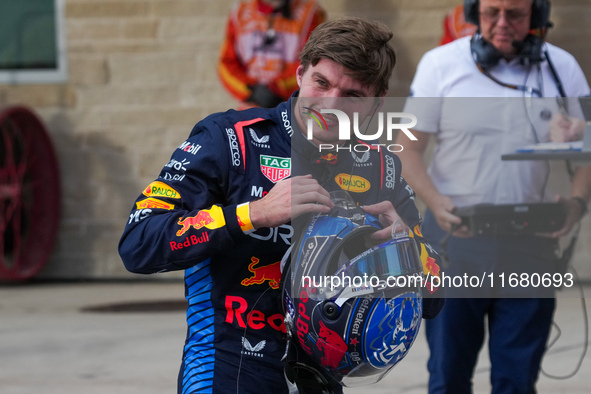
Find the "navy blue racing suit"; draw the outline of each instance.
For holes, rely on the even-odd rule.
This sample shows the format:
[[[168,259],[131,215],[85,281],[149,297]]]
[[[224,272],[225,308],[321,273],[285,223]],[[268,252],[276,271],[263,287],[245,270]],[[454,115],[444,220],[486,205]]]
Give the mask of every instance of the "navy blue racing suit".
[[[256,108],[210,115],[195,125],[188,139],[178,147],[155,181],[148,185],[136,200],[119,244],[119,252],[127,269],[132,272],[146,274],[185,269],[185,295],[188,301],[187,320],[188,330],[184,348],[178,388],[178,393],[287,393],[281,360],[285,350],[285,327],[279,302],[280,260],[290,245],[293,229],[289,223],[278,227],[249,230],[241,210],[242,204],[263,197],[278,181],[291,175],[291,141],[293,133],[290,100],[272,109]],[[410,216],[418,222],[418,213],[407,193],[403,203],[395,208],[408,209],[410,213],[399,212],[403,217]],[[400,186],[402,178],[392,180]],[[400,165],[398,160],[396,172],[398,178]]]
[[[285,327],[278,303],[280,272],[279,262],[290,244],[292,229],[288,223],[275,228],[262,228],[247,234],[242,230],[237,214],[237,205],[263,197],[280,180],[290,176],[290,141],[292,132],[288,111],[289,105],[285,103],[274,109],[255,109],[214,114],[199,122],[192,130],[188,139],[177,148],[157,179],[137,198],[120,242],[119,251],[127,270],[143,274],[185,269],[185,294],[188,301],[187,319],[188,329],[179,379],[179,393],[207,392],[226,393],[280,393],[288,392],[280,360],[285,350]]]

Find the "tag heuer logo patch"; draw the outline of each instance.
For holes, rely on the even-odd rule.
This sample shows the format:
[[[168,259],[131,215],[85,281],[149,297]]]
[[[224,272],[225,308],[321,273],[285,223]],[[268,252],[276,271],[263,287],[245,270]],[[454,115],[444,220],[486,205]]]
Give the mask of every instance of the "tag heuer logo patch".
[[[270,180],[274,183],[278,181],[286,178],[291,175],[291,158],[287,158],[277,157],[272,156],[260,155],[260,165],[262,173]]]

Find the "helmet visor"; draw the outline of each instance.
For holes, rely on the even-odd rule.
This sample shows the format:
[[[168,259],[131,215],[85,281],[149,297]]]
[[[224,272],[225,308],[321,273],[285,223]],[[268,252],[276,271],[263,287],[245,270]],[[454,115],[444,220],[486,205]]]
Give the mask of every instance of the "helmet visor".
[[[391,240],[371,248],[339,266],[334,274],[326,276],[323,281],[316,282],[321,285],[317,294],[322,294],[324,299],[335,298],[351,298],[381,291],[396,294],[402,291],[408,291],[409,287],[421,286],[422,274],[423,270],[416,244],[412,238],[406,237]]]
[[[416,245],[412,239],[407,238],[401,239],[393,239],[385,243],[379,245],[353,258],[349,264],[338,271],[348,272],[349,274],[358,275],[376,276],[380,278],[384,278],[391,276],[407,275],[422,271],[422,266],[419,259]]]

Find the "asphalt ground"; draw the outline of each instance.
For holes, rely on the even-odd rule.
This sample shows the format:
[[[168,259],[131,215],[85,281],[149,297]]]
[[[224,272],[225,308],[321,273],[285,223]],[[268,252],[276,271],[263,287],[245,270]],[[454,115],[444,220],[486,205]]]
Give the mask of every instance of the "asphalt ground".
[[[176,381],[186,330],[182,281],[30,283],[25,285],[0,285],[0,392],[4,394],[137,394],[151,394],[176,393]],[[581,299],[574,292],[561,295],[555,317],[559,329],[553,327],[552,338],[561,333],[556,342],[546,353],[537,387],[539,393],[569,393],[586,394],[591,392],[591,362],[589,354],[580,360],[586,348],[584,319]],[[373,385],[345,389],[346,394],[373,394],[426,393],[428,376],[426,369],[428,350],[422,331],[406,358],[401,362],[381,381]],[[490,393],[488,355],[484,346],[474,378],[474,393]],[[548,375],[565,376],[573,373],[581,360],[580,368],[574,376],[567,379],[551,379]],[[585,294],[591,295],[591,285],[584,287]]]

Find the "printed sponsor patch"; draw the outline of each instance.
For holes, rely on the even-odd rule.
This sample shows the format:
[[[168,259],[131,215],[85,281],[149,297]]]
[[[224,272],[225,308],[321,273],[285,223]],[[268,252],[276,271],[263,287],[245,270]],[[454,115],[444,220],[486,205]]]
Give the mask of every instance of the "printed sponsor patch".
[[[285,129],[287,133],[290,137],[293,135],[293,129],[290,122],[289,117],[287,110],[286,110],[282,112],[281,112],[283,124]]]
[[[152,211],[151,209],[139,209],[131,212],[130,217],[128,224],[130,224],[133,222],[139,222],[143,220],[151,215]]]
[[[158,199],[152,198],[149,198],[136,202],[136,205],[137,209],[145,209],[149,208],[154,209],[163,209],[170,210],[174,208],[174,204],[167,203]]]
[[[262,266],[258,264],[260,260],[252,255],[251,262],[248,267],[249,270],[253,275],[241,281],[242,286],[248,286],[268,282],[269,288],[278,289],[281,278],[280,261],[270,264]]]
[[[439,277],[440,269],[440,267],[436,264],[436,260],[432,257],[428,257],[423,269],[426,274],[432,274],[430,275]]]
[[[320,329],[318,335],[318,341],[316,345],[319,351],[323,354],[321,358],[321,365],[336,370],[341,362],[347,351],[348,347],[342,336],[335,331],[329,328],[320,320]]]
[[[346,190],[352,192],[359,193],[364,192],[369,190],[371,186],[370,182],[364,178],[359,176],[341,173],[335,177],[335,181],[341,189]]]
[[[204,232],[200,237],[194,234],[186,237],[184,241],[178,242],[174,241],[170,241],[170,247],[172,251],[181,249],[203,243],[209,242],[209,237],[207,232]]]
[[[270,180],[274,183],[278,182],[280,180],[287,178],[291,175],[291,158],[287,158],[279,157],[272,156],[260,155],[260,167],[263,174]]]
[[[249,130],[251,138],[251,144],[259,148],[264,148],[269,149],[270,147],[269,143],[270,139],[270,135],[263,135],[262,137],[258,137],[258,136],[254,129],[250,128],[249,129]]]
[[[333,165],[337,163],[337,155],[332,153],[328,153],[328,154],[322,156],[317,160],[316,164],[319,164],[323,162]]]
[[[352,151],[351,154],[356,166],[371,166],[371,163],[367,163],[370,157],[370,152],[368,151],[362,152],[359,156],[356,151]]]
[[[187,232],[191,228],[198,230],[205,227],[211,230],[221,227],[225,225],[225,219],[223,213],[222,208],[218,206],[214,206],[207,210],[201,210],[194,216],[185,217],[178,220],[177,224],[181,226],[181,229],[177,231],[176,235],[181,236]]]
[[[385,183],[386,187],[390,189],[394,189],[396,184],[395,179],[395,163],[393,158],[389,155],[385,155],[386,163],[386,176]]]
[[[423,236],[420,230],[420,226],[418,225],[416,225],[414,229],[414,233],[418,236],[421,237],[423,237]]]
[[[174,189],[168,185],[162,182],[156,181],[150,184],[143,192],[144,195],[148,197],[162,197],[178,199],[182,196]]]
[[[244,203],[237,206],[236,213],[238,223],[240,227],[244,233],[249,233],[255,230],[250,219],[249,203]]]
[[[197,153],[202,147],[201,145],[186,141],[177,148],[192,155],[196,155]]]
[[[243,348],[241,352],[244,355],[256,357],[264,357],[263,353],[260,352],[265,348],[266,344],[266,340],[263,340],[259,342],[255,345],[254,346],[244,337],[242,337],[242,342]]]
[[[420,258],[422,263],[423,271],[425,275],[430,275],[431,279],[426,283],[426,287],[428,291],[432,294],[439,289],[433,285],[433,277],[439,277],[440,273],[440,268],[437,264],[435,259],[429,256],[425,244],[421,243],[420,246],[421,249],[420,254]]]
[[[228,137],[229,146],[231,153],[232,166],[236,167],[241,167],[241,159],[240,148],[238,140],[236,134],[232,128],[226,128],[226,133]]]

